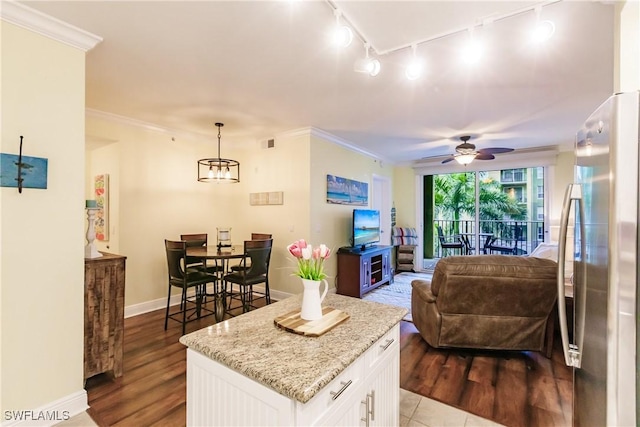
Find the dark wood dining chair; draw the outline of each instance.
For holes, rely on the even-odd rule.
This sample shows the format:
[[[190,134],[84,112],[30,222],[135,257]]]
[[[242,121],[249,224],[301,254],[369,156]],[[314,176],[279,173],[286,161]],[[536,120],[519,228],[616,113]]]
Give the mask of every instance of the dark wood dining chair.
[[[221,271],[221,267],[216,264],[212,265],[207,265],[205,260],[197,257],[187,256],[185,262],[187,268],[193,268],[211,273],[215,273]],[[186,242],[187,247],[207,246],[208,242],[208,233],[196,233],[194,234],[181,234],[180,239]]]
[[[265,240],[272,239],[272,234],[262,233],[251,233],[251,240]],[[231,266],[230,269],[233,271],[240,271],[240,270],[248,268],[250,265],[250,261],[248,261],[246,266],[241,263],[236,265]]]
[[[241,270],[233,272],[224,276],[225,290],[228,282],[230,285],[227,295],[230,297],[229,308],[233,300],[239,300],[242,305],[243,313],[249,311],[253,308],[258,308],[255,304],[256,300],[264,299],[266,304],[271,304],[269,285],[269,266],[273,240],[268,238],[267,240],[249,240],[244,242],[244,256],[241,262]],[[254,285],[264,283],[264,291],[255,290]],[[234,293],[233,286],[236,285],[239,287],[239,291]]]
[[[194,268],[185,269],[186,261],[186,252],[187,246],[186,241],[182,240],[178,241],[165,240],[165,245],[168,269],[168,293],[164,328],[167,329],[169,318],[182,323],[182,333],[184,336],[187,320],[187,312],[190,312],[189,319],[195,315],[197,319],[206,316],[214,314],[214,311],[206,308],[206,283],[212,283],[216,284],[217,276]],[[173,286],[182,289],[181,296],[180,309],[171,313],[170,308],[171,290]],[[192,296],[188,295],[187,291],[193,287],[195,294]]]

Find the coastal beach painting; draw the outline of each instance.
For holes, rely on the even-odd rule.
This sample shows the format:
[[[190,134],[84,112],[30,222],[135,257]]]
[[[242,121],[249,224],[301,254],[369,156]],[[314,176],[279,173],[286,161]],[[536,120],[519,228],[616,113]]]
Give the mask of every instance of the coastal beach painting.
[[[328,174],[327,177],[327,203],[336,204],[362,206],[368,206],[368,183],[348,179]]]

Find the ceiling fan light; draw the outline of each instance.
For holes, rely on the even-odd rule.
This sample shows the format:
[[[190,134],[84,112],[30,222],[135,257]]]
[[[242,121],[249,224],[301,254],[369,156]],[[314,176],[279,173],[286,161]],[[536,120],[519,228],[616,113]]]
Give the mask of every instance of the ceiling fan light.
[[[461,154],[457,155],[454,157],[457,162],[462,165],[467,165],[471,163],[475,158],[477,154],[478,153],[474,153],[472,154]]]

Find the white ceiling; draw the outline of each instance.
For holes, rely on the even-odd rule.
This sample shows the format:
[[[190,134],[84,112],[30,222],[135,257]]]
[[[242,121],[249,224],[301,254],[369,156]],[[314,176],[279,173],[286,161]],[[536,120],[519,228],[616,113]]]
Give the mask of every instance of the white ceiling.
[[[400,163],[452,153],[460,135],[471,134],[478,148],[501,147],[523,148],[556,145],[569,146],[580,123],[613,92],[613,53],[614,23],[612,2],[566,1],[551,4],[527,1],[242,1],[29,1],[24,4],[104,38],[87,56],[86,108],[148,123],[177,133],[192,133],[215,142],[217,121],[223,122],[223,145],[267,139],[291,130],[315,126],[385,160]],[[339,8],[378,53],[393,50],[379,57],[383,69],[376,78],[352,71],[355,60],[364,56],[363,43],[357,40],[344,50],[330,45],[328,36],[336,21],[332,5]],[[531,45],[526,36],[537,15],[531,10],[501,19],[496,19],[542,3],[541,18],[555,21],[556,33],[544,46]],[[486,55],[478,66],[462,65],[457,52],[468,36],[467,28],[476,25],[473,35],[486,43]],[[445,35],[417,46],[417,56],[424,58],[427,74],[415,82],[405,79],[403,69],[412,49],[393,49]]]

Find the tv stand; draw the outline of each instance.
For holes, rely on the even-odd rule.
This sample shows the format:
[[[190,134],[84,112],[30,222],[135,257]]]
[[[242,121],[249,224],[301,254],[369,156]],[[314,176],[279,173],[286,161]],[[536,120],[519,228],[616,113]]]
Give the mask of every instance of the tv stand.
[[[391,246],[370,246],[353,251],[338,251],[337,285],[337,292],[338,294],[361,298],[365,294],[381,285],[389,283],[391,276]]]

